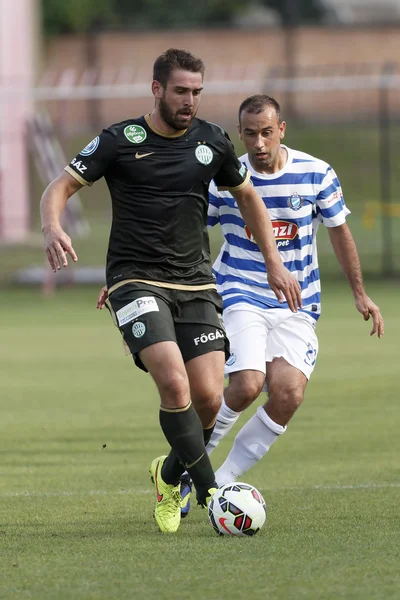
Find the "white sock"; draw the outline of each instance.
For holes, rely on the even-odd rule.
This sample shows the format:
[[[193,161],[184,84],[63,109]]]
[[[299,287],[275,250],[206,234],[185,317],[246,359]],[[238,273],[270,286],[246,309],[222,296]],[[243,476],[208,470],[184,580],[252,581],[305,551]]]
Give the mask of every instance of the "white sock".
[[[261,405],[256,412],[240,430],[237,435],[234,441],[233,446],[226,460],[220,468],[215,473],[217,484],[221,486],[237,480],[253,466],[267,453],[271,446],[281,434],[285,432],[286,428],[274,422],[267,414]]]
[[[236,412],[229,408],[226,404],[224,398],[223,398],[221,407],[219,411],[214,429],[210,439],[207,444],[206,449],[209,456],[217,446],[221,440],[231,429],[239,417],[242,412]]]

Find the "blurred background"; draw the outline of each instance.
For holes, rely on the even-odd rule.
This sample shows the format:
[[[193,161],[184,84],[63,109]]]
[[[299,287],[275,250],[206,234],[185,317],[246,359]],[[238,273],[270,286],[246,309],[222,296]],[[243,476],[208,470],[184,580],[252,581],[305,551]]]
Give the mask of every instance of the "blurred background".
[[[153,61],[166,47],[183,47],[200,56],[206,63],[205,87],[199,116],[220,123],[230,134],[240,155],[243,149],[236,135],[237,107],[247,95],[264,92],[274,96],[281,103],[287,126],[286,144],[328,160],[338,174],[352,215],[349,222],[357,242],[365,276],[393,278],[400,274],[400,203],[398,198],[400,142],[400,0],[211,0],[194,4],[177,0],[69,0],[0,0],[0,284],[40,285],[44,291],[52,292],[56,283],[102,283],[110,219],[110,205],[103,181],[72,199],[64,224],[74,241],[81,262],[54,278],[45,267],[37,210],[43,189],[85,144],[109,124],[148,112],[153,104],[150,88]],[[325,276],[334,278],[339,272],[324,231],[319,233],[320,268]],[[211,235],[214,254],[221,240],[218,230]]]

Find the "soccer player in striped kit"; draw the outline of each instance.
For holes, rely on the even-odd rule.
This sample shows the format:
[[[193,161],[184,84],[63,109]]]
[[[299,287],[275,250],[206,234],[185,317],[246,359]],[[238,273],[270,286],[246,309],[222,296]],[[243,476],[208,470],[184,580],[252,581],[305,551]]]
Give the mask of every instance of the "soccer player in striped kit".
[[[277,100],[265,95],[255,95],[244,100],[239,109],[239,133],[247,151],[240,159],[250,172],[253,185],[263,198],[270,215],[278,247],[284,265],[295,274],[302,287],[302,306],[295,314],[284,304],[278,302],[268,284],[266,271],[256,241],[242,218],[232,195],[226,191],[218,191],[212,183],[210,189],[209,225],[221,224],[225,242],[213,267],[218,291],[223,299],[223,317],[232,353],[226,365],[229,382],[213,433],[207,447],[209,454],[229,431],[240,415],[259,395],[263,388],[268,390],[268,398],[238,433],[226,460],[215,474],[219,486],[238,479],[266,454],[271,446],[286,430],[288,423],[303,400],[305,390],[317,359],[318,341],[315,330],[320,313],[320,282],[316,243],[316,235],[319,224],[327,226],[333,249],[351,287],[356,308],[367,321],[372,316],[373,326],[370,334],[384,335],[384,323],[379,309],[366,294],[357,249],[346,220],[348,214],[337,175],[326,162],[281,144],[286,129]]]

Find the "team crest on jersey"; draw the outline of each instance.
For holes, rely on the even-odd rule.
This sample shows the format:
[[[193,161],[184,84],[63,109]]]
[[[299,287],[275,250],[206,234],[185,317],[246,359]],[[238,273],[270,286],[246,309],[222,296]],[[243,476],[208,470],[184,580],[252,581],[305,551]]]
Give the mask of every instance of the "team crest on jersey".
[[[99,144],[100,140],[99,136],[95,138],[88,144],[85,147],[80,153],[83,156],[88,156],[94,153],[96,150]]]
[[[129,125],[124,128],[124,135],[131,143],[135,144],[139,144],[143,142],[147,137],[147,133],[145,129],[141,126],[137,125]]]
[[[294,210],[299,210],[304,204],[304,200],[299,194],[295,193],[289,197],[288,202],[288,206]]]
[[[210,164],[212,162],[213,158],[213,153],[211,149],[207,146],[202,144],[196,147],[195,154],[196,157],[199,162],[206,166]]]

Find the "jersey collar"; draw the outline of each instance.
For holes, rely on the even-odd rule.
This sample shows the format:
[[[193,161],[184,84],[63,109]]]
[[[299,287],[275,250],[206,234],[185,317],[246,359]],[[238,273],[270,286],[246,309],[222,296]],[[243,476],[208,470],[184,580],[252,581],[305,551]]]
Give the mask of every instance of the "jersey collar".
[[[183,136],[187,131],[187,129],[182,130],[172,134],[168,134],[156,128],[153,123],[152,123],[150,114],[146,114],[144,117],[147,124],[150,129],[155,133],[160,136],[167,138],[175,138]]]

